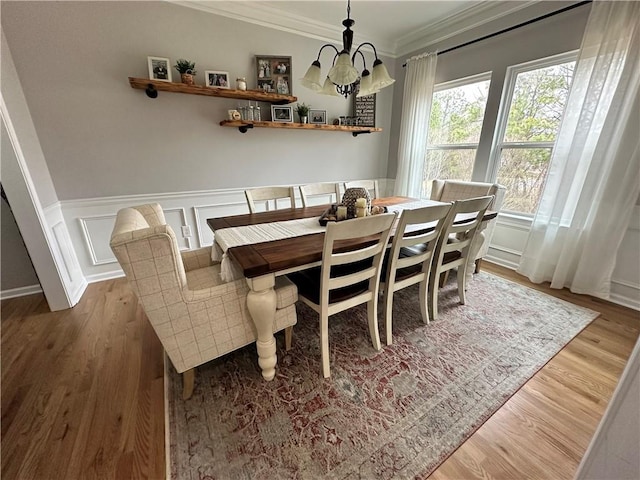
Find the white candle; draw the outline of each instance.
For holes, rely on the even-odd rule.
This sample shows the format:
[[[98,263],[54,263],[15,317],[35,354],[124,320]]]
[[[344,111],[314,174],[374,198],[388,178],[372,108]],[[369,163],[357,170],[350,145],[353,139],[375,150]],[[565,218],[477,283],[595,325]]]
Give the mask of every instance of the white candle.
[[[361,208],[366,208],[366,199],[364,198],[358,198],[357,200],[356,198],[355,206]]]
[[[338,221],[345,220],[347,217],[347,207],[345,206],[339,205],[337,208],[337,219]]]

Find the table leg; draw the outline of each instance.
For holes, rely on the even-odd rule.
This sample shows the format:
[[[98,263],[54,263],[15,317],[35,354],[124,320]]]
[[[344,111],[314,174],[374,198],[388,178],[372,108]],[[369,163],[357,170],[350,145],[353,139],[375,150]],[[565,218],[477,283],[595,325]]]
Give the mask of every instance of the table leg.
[[[276,348],[276,343],[273,334],[273,328],[275,320],[276,309],[275,276],[271,274],[247,280],[250,290],[247,295],[247,306],[257,330],[257,337],[256,345],[258,356],[258,363],[262,370],[262,375],[265,380],[270,381],[275,377],[275,367],[277,363]]]

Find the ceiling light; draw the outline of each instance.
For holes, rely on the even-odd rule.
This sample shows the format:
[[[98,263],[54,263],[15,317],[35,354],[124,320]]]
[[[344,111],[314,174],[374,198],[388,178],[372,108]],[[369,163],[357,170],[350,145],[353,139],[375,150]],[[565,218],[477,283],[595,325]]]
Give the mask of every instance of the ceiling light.
[[[347,11],[347,19],[343,20],[342,25],[346,28],[343,32],[343,48],[340,52],[333,44],[325,44],[320,48],[317,58],[311,65],[301,80],[302,85],[321,94],[334,95],[340,94],[346,98],[353,93],[359,96],[372,94],[394,83],[382,61],[378,58],[375,46],[368,42],[364,42],[358,46],[351,56],[351,51],[353,40],[353,32],[351,28],[356,22],[350,18],[350,0],[348,0]],[[321,72],[320,55],[325,47],[333,48],[335,52],[332,67],[329,71],[324,84],[321,84]],[[375,57],[372,72],[367,71],[365,57],[361,50],[364,45],[372,47]],[[362,75],[354,66],[355,58],[358,53],[361,57],[363,65]]]

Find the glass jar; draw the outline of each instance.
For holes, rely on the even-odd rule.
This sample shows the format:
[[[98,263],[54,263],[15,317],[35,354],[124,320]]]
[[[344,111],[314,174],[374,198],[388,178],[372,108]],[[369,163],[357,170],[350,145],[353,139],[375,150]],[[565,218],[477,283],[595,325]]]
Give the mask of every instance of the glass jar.
[[[259,105],[254,108],[254,121],[261,121],[261,108]]]
[[[247,89],[246,80],[244,77],[239,77],[241,78],[237,78],[236,83],[236,88],[239,90],[243,90],[243,91]]]
[[[247,108],[247,120],[250,121],[254,121],[254,107],[253,105],[249,105]]]

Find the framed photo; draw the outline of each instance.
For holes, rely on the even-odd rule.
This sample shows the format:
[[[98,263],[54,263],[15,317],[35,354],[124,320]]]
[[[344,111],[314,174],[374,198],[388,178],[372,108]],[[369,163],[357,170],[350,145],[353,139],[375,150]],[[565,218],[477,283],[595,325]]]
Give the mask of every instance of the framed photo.
[[[262,91],[288,95],[292,95],[292,68],[290,56],[274,56],[256,55],[256,79],[257,89]]]
[[[223,88],[230,89],[229,73],[224,71],[205,71],[205,85],[208,87]]]
[[[148,56],[148,63],[149,75],[150,79],[161,81],[170,82],[172,81],[171,76],[171,71],[170,60],[167,58]]]
[[[326,124],[326,114],[327,114],[326,110],[318,110],[310,109],[309,112],[309,123],[312,124]]]
[[[273,122],[292,123],[293,121],[293,110],[292,106],[271,105],[272,120]]]
[[[368,96],[357,97],[356,95],[352,95],[353,99],[353,115],[356,120],[356,124],[362,126],[375,127],[376,111],[376,94],[366,95]]]

